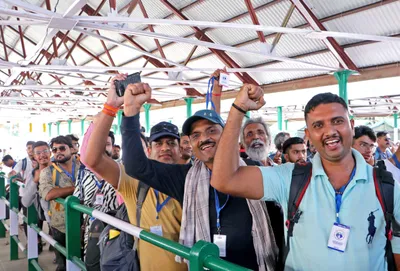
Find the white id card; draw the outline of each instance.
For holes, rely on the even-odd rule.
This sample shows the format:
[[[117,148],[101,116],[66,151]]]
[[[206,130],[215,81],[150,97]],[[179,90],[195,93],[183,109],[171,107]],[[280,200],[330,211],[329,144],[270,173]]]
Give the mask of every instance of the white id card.
[[[344,252],[346,248],[349,236],[350,231],[350,227],[347,226],[342,224],[336,223],[335,222],[332,228],[328,242],[328,248],[339,251],[340,252]]]
[[[162,237],[163,235],[162,226],[160,225],[156,225],[158,226],[151,226],[150,228],[150,232],[160,236]]]
[[[220,254],[218,255],[221,257],[226,257],[226,242],[227,236],[225,235],[214,234],[214,244],[216,244],[218,246]]]
[[[225,87],[229,87],[229,74],[224,73],[220,73],[219,79],[219,83],[220,85]]]
[[[103,205],[104,197],[104,195],[99,193],[97,195],[96,193],[95,205]]]

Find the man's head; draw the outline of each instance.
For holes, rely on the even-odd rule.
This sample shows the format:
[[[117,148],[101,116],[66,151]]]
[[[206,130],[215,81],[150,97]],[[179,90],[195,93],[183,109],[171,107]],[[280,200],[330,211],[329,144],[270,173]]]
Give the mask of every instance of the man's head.
[[[106,147],[105,153],[110,157],[112,157],[113,149],[113,147],[115,143],[115,137],[113,132],[111,131],[110,130],[107,138]]]
[[[35,142],[33,141],[28,141],[26,144],[26,150],[27,154],[30,159],[33,159],[33,146]]]
[[[323,93],[314,96],[307,104],[305,108],[305,118],[307,126],[306,135],[311,141],[320,155],[322,160],[326,160],[332,162],[338,162],[351,153],[351,148],[353,137],[353,133],[354,121],[349,119],[348,110],[347,105],[343,99],[336,95],[331,93]]]
[[[280,132],[275,136],[274,141],[275,146],[278,151],[282,152],[283,143],[289,138],[290,138],[290,134],[286,132]]]
[[[269,151],[270,146],[271,142],[271,135],[267,124],[263,122],[262,118],[251,118],[246,121],[242,127],[240,135],[240,141],[244,147],[246,152],[250,158],[256,161],[261,161],[265,160]]]
[[[381,131],[376,134],[378,147],[383,151],[390,147],[390,140],[391,142],[390,134],[388,132],[384,131]]]
[[[37,161],[39,165],[48,165],[49,161],[50,163],[50,158],[51,154],[49,145],[46,142],[42,141],[38,141],[33,145],[33,149],[34,157],[35,161]]]
[[[370,128],[367,126],[358,126],[354,128],[354,134],[352,147],[361,153],[364,158],[366,161],[370,161],[374,154],[375,148],[376,137],[374,131]]]
[[[80,145],[79,144],[79,139],[76,135],[72,134],[67,135],[65,136],[71,139],[73,148],[72,149],[72,154],[78,154]]]
[[[112,157],[115,161],[116,160],[120,158],[120,153],[121,147],[118,145],[114,145],[112,151]]]
[[[180,155],[179,152],[179,140],[180,138],[177,126],[174,125],[168,122],[160,122],[151,128],[150,135],[150,145],[149,147],[150,159],[156,160],[160,162],[170,164],[174,164],[178,163]]]
[[[50,145],[51,149],[54,156],[55,162],[61,163],[62,164],[68,162],[72,157],[72,153],[73,147],[71,139],[65,136],[59,136],[52,139],[51,138]]]
[[[193,153],[193,149],[190,143],[190,141],[189,136],[185,135],[182,132],[180,139],[180,155],[183,160],[188,160],[192,157]]]
[[[224,124],[223,120],[221,118],[215,111],[206,109],[198,111],[191,117],[186,120],[183,125],[182,129],[183,133],[189,136],[195,157],[201,161],[211,166],[213,162],[217,147],[219,141],[223,130]],[[235,144],[234,149],[238,148]]]
[[[14,161],[12,157],[10,156],[12,155],[5,155],[2,160],[3,164],[6,166],[10,168],[12,168],[15,162]]]
[[[299,137],[291,137],[284,142],[282,150],[284,155],[285,160],[292,163],[302,163],[306,162],[307,156],[306,144],[305,143],[303,139]]]

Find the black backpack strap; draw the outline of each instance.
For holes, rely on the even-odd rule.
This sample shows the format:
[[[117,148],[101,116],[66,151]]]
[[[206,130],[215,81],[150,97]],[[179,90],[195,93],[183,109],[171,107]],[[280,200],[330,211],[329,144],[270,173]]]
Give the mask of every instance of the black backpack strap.
[[[385,255],[387,259],[388,267],[388,271],[396,270],[396,266],[391,244],[391,240],[393,235],[392,226],[395,230],[395,235],[397,236],[399,232],[399,226],[396,222],[393,215],[394,205],[394,180],[392,174],[379,165],[373,169],[374,183],[376,194],[382,208],[384,214],[386,226],[385,227],[385,234],[387,239],[385,249]]]
[[[150,188],[148,185],[140,181],[137,189],[137,193],[136,212],[136,226],[140,228],[140,224],[142,207],[148,192]],[[137,244],[138,240],[136,237],[134,242],[133,249],[137,250]]]
[[[290,249],[290,239],[293,235],[294,226],[298,221],[302,213],[298,208],[308,187],[311,180],[312,174],[312,163],[300,164],[296,163],[292,173],[292,177],[289,194],[287,216],[287,220],[285,224],[287,228],[287,238],[284,259],[285,262]]]

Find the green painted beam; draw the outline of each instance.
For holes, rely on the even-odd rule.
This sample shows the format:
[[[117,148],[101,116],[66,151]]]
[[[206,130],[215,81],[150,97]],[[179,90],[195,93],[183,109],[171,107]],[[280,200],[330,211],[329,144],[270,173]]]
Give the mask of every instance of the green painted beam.
[[[72,119],[70,119],[67,121],[68,125],[68,134],[71,134],[72,132]]]
[[[151,104],[147,104],[147,103],[143,105],[145,112],[145,116],[146,132],[149,133],[150,131],[150,112]]]
[[[278,106],[277,109],[278,126],[279,131],[282,131],[283,127],[283,122],[282,124],[283,119],[282,106]]]
[[[85,119],[82,119],[81,122],[81,136],[84,136],[85,130]]]
[[[48,132],[50,139],[52,136],[52,123],[48,123]]]
[[[60,134],[60,122],[56,122],[57,128],[57,136],[61,135]]]
[[[397,112],[393,114],[394,122],[394,128],[398,128],[398,113]]]
[[[117,114],[117,122],[118,128],[117,130],[118,134],[121,134],[121,130],[122,116],[123,111],[121,110],[119,110]]]
[[[186,103],[186,108],[187,118],[191,117],[192,115],[192,103],[194,99],[193,97],[186,97],[188,98],[184,98],[184,99]]]
[[[339,86],[339,96],[344,99],[347,105],[348,103],[348,98],[347,85],[349,76],[353,73],[353,71],[347,70],[343,70],[341,71],[335,72],[334,75],[338,82]]]

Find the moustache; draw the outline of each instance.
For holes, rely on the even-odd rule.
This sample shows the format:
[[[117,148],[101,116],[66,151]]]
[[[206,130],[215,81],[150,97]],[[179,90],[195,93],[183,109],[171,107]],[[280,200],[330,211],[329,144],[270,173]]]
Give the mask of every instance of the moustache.
[[[252,141],[250,145],[250,147],[254,148],[256,144],[257,145],[258,144],[262,146],[265,146],[265,143],[259,139],[256,139]]]
[[[215,141],[211,140],[212,139],[208,139],[206,140],[199,145],[199,149],[200,148],[207,144],[215,144]]]

